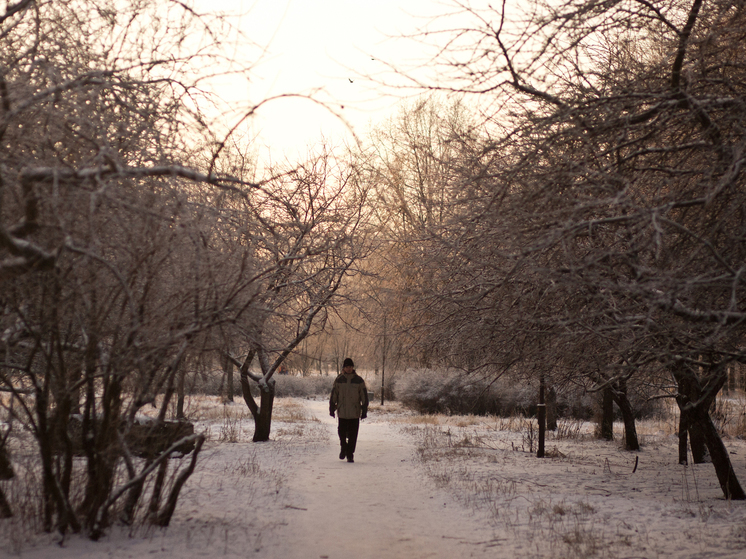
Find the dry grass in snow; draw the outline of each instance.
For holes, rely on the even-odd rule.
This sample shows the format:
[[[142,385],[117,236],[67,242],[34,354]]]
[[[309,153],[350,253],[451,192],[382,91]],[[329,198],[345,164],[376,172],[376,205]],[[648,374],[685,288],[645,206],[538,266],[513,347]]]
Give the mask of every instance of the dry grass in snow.
[[[725,501],[711,464],[679,466],[676,438],[672,421],[640,421],[638,428],[643,448],[638,452],[623,451],[619,442],[603,442],[593,438],[594,425],[577,421],[561,421],[557,431],[547,433],[546,459],[535,458],[537,431],[534,420],[523,418],[491,418],[432,416],[406,419],[408,433],[415,437],[419,460],[429,477],[465,505],[488,518],[504,546],[520,557],[565,558],[700,557],[746,557],[746,503]],[[725,440],[740,481],[746,484],[746,441],[732,438]],[[615,425],[615,440],[622,441],[622,425]]]

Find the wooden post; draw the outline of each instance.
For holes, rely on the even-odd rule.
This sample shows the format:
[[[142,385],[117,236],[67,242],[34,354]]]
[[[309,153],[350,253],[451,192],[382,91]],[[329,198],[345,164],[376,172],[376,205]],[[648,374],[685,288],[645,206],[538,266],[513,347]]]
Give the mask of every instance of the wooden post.
[[[542,375],[540,379],[539,399],[539,403],[537,407],[537,411],[539,427],[539,433],[537,457],[542,459],[545,455],[545,443],[546,421],[545,385],[544,375]]]
[[[386,317],[384,314],[383,332],[382,363],[381,386],[381,405],[384,406],[385,376],[386,347]]]

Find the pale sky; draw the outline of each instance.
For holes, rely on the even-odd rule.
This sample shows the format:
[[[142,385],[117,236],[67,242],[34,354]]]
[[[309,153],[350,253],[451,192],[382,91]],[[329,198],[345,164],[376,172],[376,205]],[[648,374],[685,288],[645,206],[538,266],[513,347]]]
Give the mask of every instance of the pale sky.
[[[316,90],[315,96],[343,115],[359,134],[364,134],[370,121],[379,121],[393,110],[396,102],[392,97],[383,98],[361,75],[376,75],[385,70],[383,60],[399,65],[423,56],[415,41],[386,38],[411,34],[428,20],[423,16],[444,11],[441,0],[194,0],[201,9],[226,11],[246,14],[240,19],[240,28],[255,43],[266,46],[267,53],[251,73],[250,82],[234,81],[220,92],[223,97],[237,103],[248,101],[255,103],[267,97],[284,94],[308,94]],[[306,146],[317,141],[323,135],[337,144],[348,134],[345,125],[327,110],[307,100],[281,99],[264,105],[252,122],[253,130],[260,134],[262,142],[271,146],[273,160],[282,159],[284,153],[291,157],[306,154]]]

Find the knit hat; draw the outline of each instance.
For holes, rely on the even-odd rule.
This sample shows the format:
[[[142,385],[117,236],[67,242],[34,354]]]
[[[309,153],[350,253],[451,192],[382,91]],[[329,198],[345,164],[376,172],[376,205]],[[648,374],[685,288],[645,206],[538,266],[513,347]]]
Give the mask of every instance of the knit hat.
[[[346,367],[354,367],[354,363],[352,359],[350,358],[346,358],[343,363],[343,368]]]

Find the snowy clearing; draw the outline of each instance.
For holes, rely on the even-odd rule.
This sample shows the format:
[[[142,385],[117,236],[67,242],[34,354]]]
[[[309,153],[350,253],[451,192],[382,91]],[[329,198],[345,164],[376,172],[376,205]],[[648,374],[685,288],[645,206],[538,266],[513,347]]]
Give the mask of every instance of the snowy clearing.
[[[746,503],[724,500],[711,464],[683,467],[676,463],[676,438],[662,425],[641,425],[643,451],[635,453],[620,451],[618,442],[600,442],[588,437],[586,424],[566,424],[547,441],[548,458],[539,460],[528,450],[533,442],[522,419],[420,417],[402,411],[396,403],[372,406],[369,419],[362,423],[355,464],[339,461],[334,419],[328,416],[325,400],[278,399],[271,443],[250,443],[253,423],[239,403],[198,422],[198,428],[211,433],[195,474],[188,480],[169,529],[112,529],[103,540],[95,543],[74,535],[59,545],[59,536],[43,535],[28,543],[28,532],[8,519],[0,524],[0,556],[63,559],[159,557],[229,557],[339,559],[349,558],[524,557],[558,558],[709,557],[746,557]],[[746,444],[740,440],[725,441],[741,483],[746,482]]]

